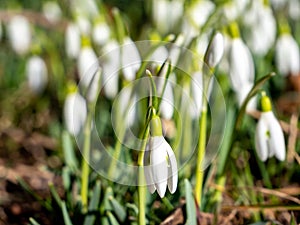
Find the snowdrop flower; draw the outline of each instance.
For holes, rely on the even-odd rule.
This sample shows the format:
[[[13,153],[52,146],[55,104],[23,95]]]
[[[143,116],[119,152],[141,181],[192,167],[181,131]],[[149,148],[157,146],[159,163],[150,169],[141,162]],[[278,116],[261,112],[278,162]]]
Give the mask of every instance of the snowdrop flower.
[[[86,98],[88,102],[94,102],[96,100],[97,96],[99,93],[100,89],[100,85],[102,69],[100,68],[98,68],[98,69],[95,74],[94,74],[92,79],[90,83],[87,91],[87,95]]]
[[[77,26],[79,27],[80,33],[84,36],[89,36],[91,32],[91,24],[89,20],[84,16],[81,15],[77,17],[76,22]]]
[[[226,2],[226,3],[223,8],[224,14],[229,21],[233,21],[237,19],[237,17],[241,15],[244,11],[249,2],[249,0],[232,0],[234,1],[230,1]]]
[[[219,32],[215,34],[210,43],[206,51],[205,57],[204,60],[207,65],[211,68],[214,68],[220,62],[224,52],[224,44],[223,35]]]
[[[8,25],[8,35],[13,49],[19,54],[25,54],[29,50],[31,42],[31,36],[30,25],[26,17],[25,17],[18,15],[19,16],[14,16],[11,20]]]
[[[71,58],[75,59],[79,55],[81,44],[80,35],[80,31],[77,25],[73,23],[70,23],[67,27],[65,33],[65,41],[66,53],[69,58]]]
[[[136,107],[135,103],[137,102],[137,98],[135,94],[134,93],[131,97],[132,90],[132,86],[129,86],[122,89],[118,103],[119,103],[119,107],[122,117],[126,123],[127,128],[128,127],[131,127],[134,123],[136,120]]]
[[[246,40],[251,50],[256,54],[261,55],[265,55],[273,45],[275,41],[276,35],[276,22],[271,9],[268,5],[263,4],[263,2],[259,1],[253,1],[251,9],[247,13],[244,18],[244,22],[247,27],[249,27],[249,33]]]
[[[155,26],[160,33],[165,34],[169,33],[174,29],[175,29],[183,13],[183,1],[181,0],[175,0],[171,1],[167,0],[153,0],[152,3],[153,3],[153,7],[152,12],[153,12],[152,17]]]
[[[86,119],[87,113],[87,108],[85,99],[77,92],[76,91],[68,94],[65,101],[64,106],[64,118],[67,130],[73,135],[78,135],[80,131],[83,127]]]
[[[291,75],[295,75],[299,73],[300,71],[300,52],[299,47],[297,43],[293,37],[289,34],[287,33],[283,33],[285,34],[281,34],[277,41],[276,46],[276,53],[275,57],[277,66],[280,73],[284,76]]]
[[[283,161],[285,160],[286,152],[284,137],[284,135],[280,125],[278,121],[274,115],[272,111],[270,99],[263,93],[262,102],[261,100],[262,106],[262,112],[256,128],[255,141],[256,149],[258,156],[260,160],[265,161],[269,158],[275,155],[278,160]]]
[[[201,112],[202,103],[203,93],[203,77],[202,72],[198,71],[193,74],[191,80],[191,97],[194,103],[195,104],[190,104],[189,108],[190,106],[189,112],[192,119],[196,119],[200,116]]]
[[[122,46],[121,54],[122,70],[124,78],[128,81],[132,81],[135,79],[136,73],[140,67],[141,63],[141,60],[139,52],[136,46],[132,40],[128,37],[126,37]]]
[[[52,1],[47,1],[49,2],[45,2],[43,6],[43,13],[48,20],[53,23],[57,23],[60,20],[62,12],[59,6],[56,2]]]
[[[89,39],[83,40],[83,46],[81,50],[80,51],[78,58],[78,71],[80,79],[81,84],[85,87],[88,87],[94,75],[98,69],[99,68],[99,64],[98,59],[94,51],[90,45],[89,40],[87,40]]]
[[[200,28],[206,23],[208,18],[215,8],[214,2],[205,0],[199,0],[201,1],[197,1],[191,5],[192,6],[188,9],[187,14],[192,23],[193,24],[198,28]]]
[[[93,30],[92,34],[93,40],[96,44],[100,45],[104,45],[108,40],[110,36],[110,30],[108,25],[104,22],[97,22],[94,27]]]
[[[48,80],[47,73],[47,69],[46,65],[44,61],[41,57],[37,56],[33,56],[27,61],[26,68],[26,74],[28,82],[28,84],[31,90],[35,93],[41,93],[44,89],[46,85]]]
[[[119,80],[118,72],[120,68],[120,50],[119,46],[117,42],[113,40],[110,40],[104,47],[104,53],[102,57],[101,58],[101,63],[103,70],[103,85],[104,93],[107,98],[112,99],[116,96],[118,92],[118,88]]]
[[[159,117],[155,115],[150,122],[150,137],[146,149],[144,157],[144,172],[146,180],[147,185],[150,192],[154,193],[156,189],[158,193],[162,199],[165,195],[167,186],[169,190],[172,194],[177,190],[178,177],[177,164],[175,155],[171,147],[167,142],[162,135],[162,129],[161,122]]]
[[[248,89],[253,86],[254,82],[254,65],[252,57],[250,52],[248,48],[240,38],[237,37],[232,40],[231,46],[229,50],[229,73],[232,86],[233,90],[236,92],[237,96],[240,106],[245,99],[244,99],[247,95],[244,94],[245,89]],[[247,110],[251,110],[250,106],[254,104],[249,104],[249,108],[247,104]]]
[[[300,18],[300,4],[299,0],[290,0],[289,3],[288,10],[289,8],[289,14],[291,18],[295,20],[299,20]]]

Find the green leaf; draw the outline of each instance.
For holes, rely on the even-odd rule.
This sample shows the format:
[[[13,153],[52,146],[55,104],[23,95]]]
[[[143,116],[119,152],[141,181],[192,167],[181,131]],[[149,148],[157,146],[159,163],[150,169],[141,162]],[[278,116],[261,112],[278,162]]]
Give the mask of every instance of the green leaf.
[[[66,205],[64,201],[62,201],[61,205],[63,217],[65,225],[73,225],[70,218],[67,210]]]
[[[109,199],[111,205],[113,209],[113,210],[118,218],[120,220],[118,221],[124,222],[126,218],[126,212],[122,205],[114,198],[111,196]]]
[[[34,218],[30,217],[29,220],[30,224],[33,225],[40,225]]]
[[[188,179],[186,179],[184,180],[185,184],[185,189],[186,207],[186,212],[187,216],[186,225],[197,225],[197,223],[196,218],[197,218],[196,214],[196,210],[195,201],[194,199],[192,187]]]
[[[101,207],[101,213],[103,213],[107,210],[108,210],[112,211],[113,209],[110,203],[109,199],[113,197],[113,189],[110,187],[108,187],[105,192],[102,206]]]
[[[78,163],[76,159],[72,142],[70,135],[67,131],[63,131],[62,136],[62,147],[63,149],[65,162],[68,167],[73,171],[76,171],[78,167]]]
[[[107,211],[108,218],[110,223],[110,225],[119,225],[118,221],[117,220],[114,216],[110,211]]]
[[[55,201],[58,205],[58,206],[62,207],[62,201],[53,184],[51,183],[50,182],[49,187],[50,191]]]
[[[99,180],[97,180],[95,185],[93,191],[91,198],[91,200],[88,208],[89,212],[97,211],[100,200],[101,188],[101,184]],[[90,225],[94,224],[96,216],[92,214],[86,216],[84,221],[84,225]]]

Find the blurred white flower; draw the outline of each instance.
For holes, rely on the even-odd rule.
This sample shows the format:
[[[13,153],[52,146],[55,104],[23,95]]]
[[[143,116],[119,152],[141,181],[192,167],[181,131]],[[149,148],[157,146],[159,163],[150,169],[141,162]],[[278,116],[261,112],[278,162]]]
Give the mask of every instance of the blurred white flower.
[[[93,28],[93,32],[92,34],[93,40],[96,44],[100,45],[104,45],[109,40],[110,34],[110,29],[108,25],[104,22],[97,22]]]
[[[288,7],[289,15],[292,19],[297,20],[299,20],[300,18],[300,1],[298,0],[290,0],[289,3]]]
[[[254,82],[254,64],[251,53],[248,48],[240,38],[233,38],[229,51],[229,73],[232,86],[233,90],[236,92],[239,105],[245,100],[246,94],[244,89],[248,89],[253,86]],[[246,107],[249,109],[251,105]]]
[[[258,156],[260,160],[265,161],[269,158],[275,155],[275,157],[281,161],[285,160],[286,151],[284,137],[283,132],[280,125],[278,121],[275,117],[272,111],[268,111],[266,112],[262,112],[256,128],[255,141],[256,149]]]
[[[198,28],[200,28],[206,23],[208,18],[215,8],[214,2],[205,0],[201,0],[193,3],[192,4],[188,9],[187,12],[187,14],[192,23],[193,24]]]
[[[252,7],[247,12],[244,18],[243,16],[245,25],[249,28],[249,32],[247,36],[246,35],[246,40],[251,50],[256,54],[261,55],[265,55],[274,44],[276,36],[276,22],[274,16],[270,7],[265,5],[260,1],[252,1]]]
[[[244,11],[249,2],[249,0],[232,0],[234,1],[230,1],[226,2],[223,8],[224,14],[229,21],[233,21],[237,19]]]
[[[202,72],[198,71],[193,74],[191,78],[191,87],[190,85],[191,91],[191,97],[193,101],[194,104],[190,104],[189,107],[190,107],[189,112],[192,119],[196,119],[200,116],[201,112],[202,105],[203,91],[203,77]]]
[[[26,74],[28,82],[28,84],[31,90],[35,93],[41,93],[44,89],[47,84],[48,78],[47,73],[47,69],[46,65],[44,61],[41,57],[37,56],[33,56],[27,61],[26,68]]]
[[[67,27],[65,32],[65,39],[66,53],[68,57],[75,59],[79,54],[81,45],[80,32],[80,31],[77,25],[76,24],[70,23]]]
[[[88,102],[94,102],[96,100],[97,96],[98,95],[100,91],[100,87],[101,77],[102,70],[103,69],[99,68],[98,69],[95,74],[94,74],[90,84],[89,85],[87,92],[87,94],[86,98]]]
[[[277,41],[276,46],[276,50],[275,54],[276,64],[279,71],[283,76],[291,75],[295,75],[299,74],[300,70],[300,52],[299,47],[297,43],[293,37],[289,34],[286,33],[281,35],[280,36]]]
[[[154,193],[156,189],[158,193],[161,198],[164,198],[167,186],[169,190],[172,194],[177,190],[178,177],[177,164],[175,155],[171,147],[164,138],[163,136],[153,136],[155,137],[150,137],[149,141],[147,145],[144,157],[144,172],[146,180],[147,185],[150,192]]]
[[[215,34],[208,47],[206,51],[205,58],[205,60],[204,60],[210,68],[214,68],[221,60],[224,53],[224,44],[223,35],[219,32]]]
[[[86,37],[90,36],[91,30],[91,24],[87,17],[81,15],[76,18],[76,23],[80,31],[80,33],[84,36],[88,36]]]
[[[12,47],[16,53],[21,54],[21,55],[27,53],[30,47],[31,41],[31,34],[30,25],[26,17],[19,15],[12,17],[8,24],[8,34]]]
[[[122,46],[121,54],[122,69],[124,77],[127,81],[132,81],[135,79],[136,73],[140,67],[141,63],[141,60],[139,52],[134,42],[128,37],[126,37]]]
[[[46,18],[51,22],[53,23],[57,23],[60,20],[62,12],[59,6],[56,2],[52,1],[48,1],[43,4],[43,13]]]
[[[104,51],[104,53],[101,57],[101,63],[103,70],[103,82],[102,82],[105,95],[107,98],[112,99],[117,95],[118,91],[119,78],[120,60],[121,62],[120,55],[120,48],[117,42],[113,40],[110,40],[104,47],[103,53]]]
[[[128,86],[123,89],[122,90],[120,94],[119,103],[119,107],[122,117],[123,121],[125,121],[127,127],[131,127],[134,123],[136,120],[136,104],[137,98],[135,94],[133,94],[132,93],[132,86]]]
[[[79,94],[79,93],[75,92],[73,93],[69,93],[66,98],[65,100],[64,107],[64,118],[66,127],[69,132],[73,135],[78,135],[80,131],[83,127],[86,119],[87,113],[87,108],[85,99]]]
[[[152,19],[154,23],[155,26],[160,33],[165,34],[172,32],[176,27],[179,21],[181,16],[182,16],[184,7],[183,6],[183,0],[175,0],[171,1],[167,0],[153,0],[152,2],[153,6],[152,11]]]
[[[157,91],[158,96],[162,96],[162,98],[160,104],[160,114],[162,118],[169,120],[173,117],[174,109],[174,96],[173,92],[172,81],[171,82],[173,76],[171,73],[168,80],[165,80],[165,77],[157,77],[155,81],[156,81],[156,85]],[[163,87],[165,82],[166,82],[166,86],[164,92],[163,94]]]
[[[283,8],[287,2],[287,0],[270,0],[272,6],[276,9]]]
[[[79,53],[77,65],[78,67],[78,71],[80,79],[80,83],[85,87],[88,87],[94,75],[99,68],[99,62],[97,57],[94,51],[91,47],[92,46],[86,45],[88,46],[83,46]]]

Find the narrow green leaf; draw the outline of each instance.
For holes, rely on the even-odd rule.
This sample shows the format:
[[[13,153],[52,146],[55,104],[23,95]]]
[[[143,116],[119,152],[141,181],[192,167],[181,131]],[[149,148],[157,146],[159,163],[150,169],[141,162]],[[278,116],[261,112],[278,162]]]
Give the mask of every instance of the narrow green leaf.
[[[33,225],[40,225],[34,218],[30,217],[29,220],[30,224]]]
[[[138,216],[138,207],[134,204],[130,203],[126,203],[126,208],[130,210],[134,213],[135,216]]]
[[[291,216],[291,218],[290,225],[297,225],[297,222],[294,214],[292,211]]]
[[[98,180],[95,185],[93,191],[91,198],[91,200],[88,208],[89,212],[97,211],[100,199],[101,189],[101,184],[99,180]],[[95,215],[91,214],[86,216],[84,221],[84,225],[93,225],[95,221],[96,218]]]
[[[63,200],[61,204],[62,210],[62,212],[65,225],[73,225],[70,218],[67,210],[66,205],[64,201]]]
[[[65,190],[69,190],[71,185],[71,179],[70,175],[71,176],[70,172],[71,172],[69,167],[65,166],[64,166],[62,170],[62,179],[64,187]]]
[[[114,198],[111,196],[109,199],[110,203],[112,208],[119,220],[119,221],[124,222],[126,218],[126,212],[122,205]]]
[[[107,211],[108,218],[110,223],[110,225],[119,225],[118,221],[117,220],[114,216],[110,211]]]
[[[195,201],[194,199],[192,187],[188,179],[186,179],[184,180],[185,184],[185,189],[186,207],[186,212],[187,216],[186,225],[197,225],[197,223],[196,218],[197,218],[196,214],[196,210]]]
[[[53,184],[51,183],[50,182],[49,187],[50,191],[55,201],[58,205],[59,206],[61,207],[62,205],[62,201]]]
[[[62,136],[62,146],[64,155],[64,159],[66,164],[72,171],[76,171],[78,167],[78,163],[75,156],[74,149],[70,135],[67,131],[63,131]]]
[[[113,189],[110,187],[108,187],[105,192],[103,202],[101,208],[101,213],[103,213],[107,210],[108,210],[112,211],[113,209],[110,203],[109,198],[113,197]]]

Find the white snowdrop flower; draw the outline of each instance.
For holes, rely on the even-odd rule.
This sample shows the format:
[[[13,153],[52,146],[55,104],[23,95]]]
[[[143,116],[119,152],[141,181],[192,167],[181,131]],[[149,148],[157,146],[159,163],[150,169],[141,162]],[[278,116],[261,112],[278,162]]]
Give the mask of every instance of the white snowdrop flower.
[[[62,12],[59,6],[56,2],[52,1],[48,1],[43,4],[43,13],[46,18],[51,22],[53,23],[57,23],[60,20]]]
[[[176,158],[174,153],[171,147],[167,142],[162,135],[162,130],[160,118],[158,116],[154,116],[151,120],[150,125],[150,137],[146,149],[144,157],[144,172],[146,180],[147,185],[150,192],[154,193],[156,189],[160,197],[164,198],[167,187],[172,194],[176,191],[177,187],[178,179],[178,172]]]
[[[135,79],[136,73],[140,67],[141,63],[141,60],[139,52],[134,42],[128,37],[124,39],[124,42],[122,46],[121,54],[122,70],[124,78],[128,81],[132,81]]]
[[[240,107],[241,107],[249,93],[253,87],[254,84],[249,82],[245,82],[241,88],[237,91],[236,92],[238,103]],[[246,108],[246,112],[250,112],[256,110],[257,99],[255,96],[251,98],[247,104]]]
[[[260,160],[265,161],[269,158],[275,155],[276,158],[281,161],[284,161],[286,156],[286,150],[284,136],[282,129],[278,121],[271,110],[271,104],[269,98],[266,96],[262,96],[262,107],[263,111],[259,120],[256,128],[255,141],[256,149],[258,156]]]
[[[136,104],[137,98],[135,94],[133,94],[132,93],[132,86],[127,86],[121,91],[118,103],[119,103],[119,107],[122,117],[125,122],[127,127],[131,127],[134,123],[136,120]]]
[[[153,11],[152,18],[155,25],[155,26],[160,33],[164,34],[169,33],[174,29],[175,29],[183,13],[183,1],[181,0],[175,0],[171,1],[167,0],[154,0],[153,2],[152,0],[153,6],[152,13]]]
[[[223,35],[219,32],[215,34],[210,43],[206,51],[204,62],[211,68],[214,68],[220,62],[224,52],[224,44]]]
[[[64,107],[64,118],[66,127],[69,132],[73,135],[78,135],[80,131],[83,127],[86,119],[87,113],[87,108],[85,99],[78,93],[77,92],[73,92],[68,94],[65,100]]]
[[[77,65],[78,67],[78,71],[80,79],[80,83],[85,87],[88,87],[94,75],[98,69],[99,67],[99,62],[97,57],[93,49],[88,45],[84,46],[83,46],[79,53]]]
[[[241,15],[244,11],[249,2],[249,0],[234,0],[226,3],[223,8],[224,14],[229,21],[233,21],[237,19],[237,17]]]
[[[229,73],[232,86],[233,90],[236,92],[239,104],[241,105],[248,93],[244,89],[250,90],[254,83],[254,65],[252,57],[250,52],[247,46],[243,42],[240,38],[234,38],[231,45],[229,52]],[[250,110],[253,104],[249,106]]]
[[[8,35],[13,49],[19,54],[25,54],[29,50],[31,42],[31,34],[30,25],[26,17],[19,15],[17,15],[12,18],[8,24]]]
[[[156,65],[160,65],[163,64],[168,57],[169,54],[167,48],[165,46],[161,46],[157,48],[152,54],[150,58],[150,61],[154,61],[152,62]]]
[[[249,28],[249,35],[246,36],[246,40],[251,50],[256,54],[261,55],[265,55],[273,45],[275,41],[276,35],[276,22],[272,12],[271,8],[265,5],[259,1],[253,1],[251,9],[247,13],[244,18],[244,22]]]
[[[99,95],[100,87],[102,69],[100,68],[98,68],[98,69],[95,74],[94,74],[90,84],[89,85],[87,92],[87,94],[86,98],[88,102],[94,102],[96,100],[98,93]]]
[[[198,71],[193,74],[191,80],[191,87],[190,85],[191,91],[191,97],[193,101],[194,104],[190,104],[189,107],[190,107],[189,112],[190,115],[192,119],[195,119],[199,117],[201,113],[202,102],[203,94],[203,77],[202,72]]]
[[[27,61],[26,68],[26,74],[28,82],[28,84],[31,90],[35,93],[41,93],[44,89],[47,84],[48,78],[47,73],[47,69],[46,65],[44,61],[41,57],[37,56],[33,56]]]
[[[297,43],[293,37],[289,34],[286,33],[281,35],[280,36],[277,41],[276,46],[276,52],[275,54],[276,64],[279,71],[283,76],[291,75],[295,75],[299,73],[300,71],[300,52],[299,47]]]
[[[76,22],[77,25],[79,29],[81,34],[84,36],[89,36],[91,32],[91,24],[89,20],[84,16],[81,15],[77,17]]]
[[[102,82],[105,95],[107,98],[112,99],[117,95],[118,91],[119,78],[120,60],[120,48],[117,42],[113,40],[110,40],[104,47],[104,53],[101,57],[101,63],[103,71],[103,82]]]
[[[93,29],[93,33],[92,34],[93,40],[96,44],[100,45],[104,45],[108,40],[110,36],[110,29],[108,25],[104,22],[100,22],[96,23]]]
[[[289,3],[288,7],[289,15],[292,19],[297,20],[299,20],[300,18],[300,1],[298,0],[290,0]]]
[[[215,8],[215,4],[211,1],[203,0],[199,1],[196,1],[196,2],[192,4],[190,8],[188,8],[187,14],[189,18],[192,22],[192,24],[195,24],[197,28],[199,28],[203,26],[207,21],[208,18],[211,14]]]
[[[73,23],[69,23],[67,27],[65,33],[65,43],[66,53],[69,58],[71,58],[76,59],[79,54],[81,46],[80,31],[77,25]]]
[[[176,65],[177,65],[178,60],[180,56],[181,50],[181,48],[185,40],[185,38],[181,33],[176,39],[174,44],[172,46],[169,52],[169,58],[171,63],[173,67]]]
[[[207,47],[209,43],[209,37],[207,33],[203,34],[199,36],[198,36],[195,48],[197,54],[203,59],[205,55],[205,53],[207,49]]]
[[[160,114],[162,118],[169,120],[173,117],[174,111],[174,97],[172,83],[171,79],[172,81],[173,74],[170,74],[168,80],[165,80],[165,77],[157,77],[156,81],[156,85],[157,91],[158,96],[162,96],[162,98],[160,104]],[[165,93],[161,93],[163,92],[163,87],[165,82],[166,82],[166,86],[164,92]]]

